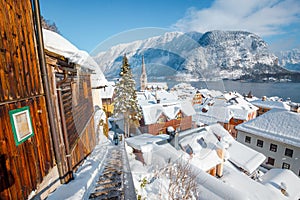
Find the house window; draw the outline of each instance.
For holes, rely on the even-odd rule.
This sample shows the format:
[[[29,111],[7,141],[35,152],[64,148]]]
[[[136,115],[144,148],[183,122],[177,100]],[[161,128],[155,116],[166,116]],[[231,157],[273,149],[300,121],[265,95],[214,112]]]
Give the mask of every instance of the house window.
[[[270,151],[277,152],[277,145],[271,143],[270,146]]]
[[[251,137],[247,136],[245,136],[245,142],[250,144],[251,142]]]
[[[257,142],[257,146],[262,148],[263,146],[263,141],[258,139]]]
[[[165,118],[162,116],[158,119],[157,123],[162,124],[166,122]]]
[[[187,145],[182,147],[184,151],[190,155],[194,154],[193,153],[193,150],[191,146],[188,144]]]
[[[290,169],[290,164],[283,162],[282,167],[282,169]]]
[[[274,166],[275,160],[274,158],[268,157],[267,163],[265,163],[273,166]]]
[[[286,148],[285,151],[285,155],[289,157],[292,157],[293,153],[293,150],[288,148]]]

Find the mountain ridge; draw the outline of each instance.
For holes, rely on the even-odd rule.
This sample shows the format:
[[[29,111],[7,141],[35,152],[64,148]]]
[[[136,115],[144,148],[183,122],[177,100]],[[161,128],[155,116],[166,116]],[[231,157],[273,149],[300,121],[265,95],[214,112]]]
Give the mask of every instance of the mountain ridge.
[[[225,79],[223,78],[237,79],[254,74],[266,74],[287,73],[288,71],[279,66],[279,61],[277,56],[269,50],[267,43],[257,35],[244,31],[222,31],[216,30],[214,31],[209,31],[203,34],[198,32],[190,32],[186,33],[178,32],[167,32],[163,35],[150,38],[144,40],[140,40],[125,44],[121,44],[111,47],[107,52],[101,52],[94,57],[96,61],[102,69],[105,75],[109,77],[118,77],[119,71],[121,64],[121,57],[126,54],[132,67],[133,73],[139,76],[141,69],[141,57],[144,56],[147,69],[148,76],[159,77],[182,74],[191,74],[196,78],[216,78]]]

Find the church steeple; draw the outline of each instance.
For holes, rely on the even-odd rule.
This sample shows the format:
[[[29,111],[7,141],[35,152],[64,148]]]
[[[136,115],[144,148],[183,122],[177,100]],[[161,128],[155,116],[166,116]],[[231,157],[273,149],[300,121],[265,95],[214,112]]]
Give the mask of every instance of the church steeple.
[[[140,80],[141,91],[144,91],[146,89],[147,81],[146,66],[145,68],[144,56],[142,56],[142,71],[141,75]]]

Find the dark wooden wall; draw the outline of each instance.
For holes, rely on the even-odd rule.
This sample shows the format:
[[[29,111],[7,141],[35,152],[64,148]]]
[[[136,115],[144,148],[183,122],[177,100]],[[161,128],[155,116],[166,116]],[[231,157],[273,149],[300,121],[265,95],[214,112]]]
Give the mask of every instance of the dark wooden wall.
[[[59,145],[70,149],[73,170],[75,170],[76,166],[93,150],[97,142],[97,135],[95,134],[94,119],[94,111],[92,99],[92,94],[90,78],[90,74],[85,72],[81,71],[79,67],[67,61],[67,59],[52,52],[46,51],[46,61],[49,74],[48,75],[51,81],[51,92],[54,104],[58,109],[59,105],[59,90],[61,93],[61,98],[63,106],[62,110],[57,110],[55,120],[59,126],[62,114],[65,121],[67,136],[66,141],[62,140],[60,141],[61,145]],[[61,135],[63,135],[63,128],[61,124],[58,128]],[[65,158],[65,155],[61,156]]]
[[[35,33],[34,32],[31,5],[30,0],[2,0],[0,3],[0,154],[0,199],[26,199],[31,192],[36,189],[43,179],[54,165],[54,161],[50,136],[45,99],[36,49]],[[9,111],[20,107],[29,106],[34,133],[34,136],[17,146],[15,143],[9,116]]]

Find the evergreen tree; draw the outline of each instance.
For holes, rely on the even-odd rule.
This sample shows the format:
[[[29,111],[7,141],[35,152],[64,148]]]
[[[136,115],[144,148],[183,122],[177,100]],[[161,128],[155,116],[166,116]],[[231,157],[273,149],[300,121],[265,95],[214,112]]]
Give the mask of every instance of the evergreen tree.
[[[120,78],[115,87],[114,110],[114,116],[117,117],[124,117],[124,130],[126,135],[129,136],[129,131],[130,125],[134,125],[135,127],[139,126],[139,120],[141,119],[142,113],[140,108],[137,103],[137,97],[135,87],[135,81],[133,80],[133,76],[126,55],[124,55],[120,74]]]

